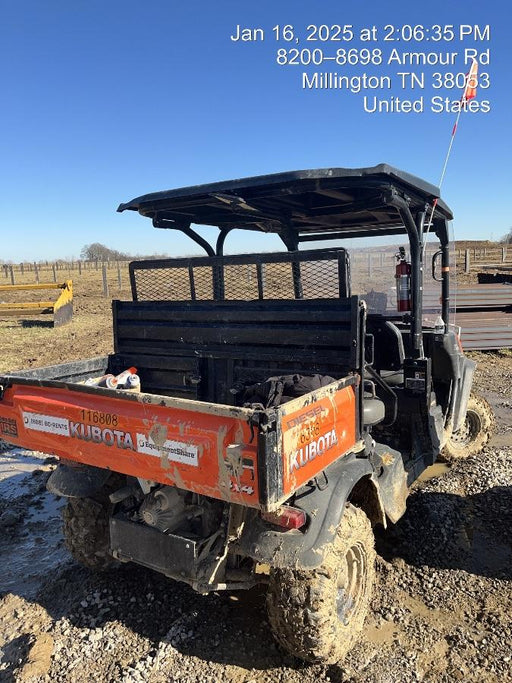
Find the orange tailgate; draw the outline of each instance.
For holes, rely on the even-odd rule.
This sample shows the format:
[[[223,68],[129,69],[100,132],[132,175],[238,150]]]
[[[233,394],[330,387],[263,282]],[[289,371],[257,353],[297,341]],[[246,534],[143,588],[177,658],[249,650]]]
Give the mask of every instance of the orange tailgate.
[[[117,397],[103,390],[32,385],[28,383],[19,383],[15,381],[5,389],[0,405],[0,436],[12,443],[83,463],[166,484],[170,484],[201,494],[254,507],[259,505],[256,447],[257,440],[249,424],[251,410],[217,406],[190,401],[171,399],[145,394]]]

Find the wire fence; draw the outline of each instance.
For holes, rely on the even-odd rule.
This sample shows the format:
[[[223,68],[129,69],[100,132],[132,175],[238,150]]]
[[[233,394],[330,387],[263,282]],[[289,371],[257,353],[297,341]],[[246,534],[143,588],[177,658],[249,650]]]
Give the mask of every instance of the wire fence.
[[[121,290],[129,288],[128,261],[78,261],[62,261],[26,262],[15,264],[0,264],[0,283],[13,285],[20,284],[58,283],[71,279],[76,282],[87,281],[88,285],[96,283],[95,289],[100,287],[104,296],[108,296],[111,290]]]
[[[90,280],[92,275],[97,274],[105,296],[108,296],[110,289],[124,289],[129,287],[128,261],[70,260],[47,261],[14,263],[0,263],[0,281],[4,284],[25,284],[51,282],[57,283],[69,279],[79,280],[83,276],[87,276]],[[502,246],[485,247],[455,248],[451,253],[458,271],[467,273],[479,269],[496,269],[512,267],[512,247]],[[359,268],[363,267],[369,277],[373,276],[373,271],[388,268],[394,257],[394,249],[359,249],[351,252],[351,262]],[[437,249],[435,245],[428,244],[425,257],[427,263]]]

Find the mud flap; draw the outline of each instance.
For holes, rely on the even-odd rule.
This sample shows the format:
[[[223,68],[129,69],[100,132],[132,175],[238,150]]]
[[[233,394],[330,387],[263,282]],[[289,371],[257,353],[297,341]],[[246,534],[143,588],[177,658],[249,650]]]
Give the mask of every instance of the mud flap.
[[[466,417],[467,407],[472,387],[474,373],[476,368],[476,362],[465,358],[461,369],[460,378],[457,380],[453,405],[453,411],[452,420],[454,432],[459,430],[463,424]]]
[[[106,483],[112,472],[106,469],[85,465],[68,466],[61,463],[57,468],[50,476],[47,482],[46,487],[49,492],[55,495],[65,497],[92,497]]]
[[[377,479],[378,489],[378,495],[387,518],[395,524],[406,511],[406,501],[408,496],[407,473],[404,467],[402,456],[399,452],[388,447],[382,444],[376,444],[375,449],[383,465],[381,476]]]

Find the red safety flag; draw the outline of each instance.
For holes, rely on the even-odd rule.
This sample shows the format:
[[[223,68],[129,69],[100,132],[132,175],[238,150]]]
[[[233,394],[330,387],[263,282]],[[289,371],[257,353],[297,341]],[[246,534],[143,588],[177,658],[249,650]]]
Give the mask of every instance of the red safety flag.
[[[470,70],[466,76],[466,82],[463,94],[461,100],[462,102],[466,102],[476,97],[477,86],[478,76],[478,62],[474,58]]]

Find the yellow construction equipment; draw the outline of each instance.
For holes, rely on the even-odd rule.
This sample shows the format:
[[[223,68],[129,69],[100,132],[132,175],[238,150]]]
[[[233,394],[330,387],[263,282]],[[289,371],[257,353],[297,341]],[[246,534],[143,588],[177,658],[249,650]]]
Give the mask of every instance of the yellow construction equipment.
[[[0,318],[6,316],[14,316],[23,317],[28,315],[53,314],[53,323],[55,328],[71,321],[73,313],[73,302],[72,281],[69,280],[62,283],[49,283],[27,284],[5,285],[0,286],[0,297],[2,292],[24,291],[54,289],[61,290],[57,300],[53,301],[42,301],[11,303],[6,303],[0,302]]]

